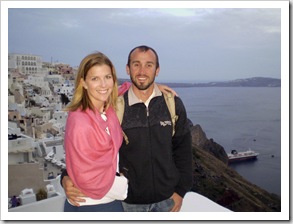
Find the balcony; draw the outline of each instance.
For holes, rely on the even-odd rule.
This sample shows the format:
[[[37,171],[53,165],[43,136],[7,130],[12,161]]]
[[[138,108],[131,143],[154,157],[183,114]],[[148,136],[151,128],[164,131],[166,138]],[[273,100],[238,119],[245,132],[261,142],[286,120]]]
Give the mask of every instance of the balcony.
[[[11,153],[28,152],[33,152],[32,139],[28,138],[16,138],[18,139],[9,140],[8,143],[8,152]]]
[[[194,218],[199,221],[202,213],[207,219],[211,219],[214,217],[206,216],[207,214],[216,212],[217,214],[221,214],[226,216],[227,212],[231,212],[230,210],[219,205],[205,197],[194,192],[187,193],[184,199],[182,208],[181,209],[181,213],[148,213],[146,218],[141,218],[146,214],[138,213],[141,215],[137,216],[132,213],[99,213],[99,215],[89,213],[85,216],[78,213],[64,213],[63,208],[64,202],[66,198],[63,189],[60,184],[60,176],[56,176],[58,177],[52,180],[47,180],[50,186],[53,186],[57,193],[58,194],[47,199],[8,209],[7,215],[2,213],[2,220],[75,220],[148,220],[148,219],[155,220],[179,220],[183,220],[189,217],[188,220],[193,220]],[[18,215],[12,214],[15,212],[22,212]],[[197,216],[193,215],[195,211]],[[36,213],[40,212],[40,216]],[[190,213],[184,213],[185,212],[192,212]],[[190,217],[191,214],[193,218]]]

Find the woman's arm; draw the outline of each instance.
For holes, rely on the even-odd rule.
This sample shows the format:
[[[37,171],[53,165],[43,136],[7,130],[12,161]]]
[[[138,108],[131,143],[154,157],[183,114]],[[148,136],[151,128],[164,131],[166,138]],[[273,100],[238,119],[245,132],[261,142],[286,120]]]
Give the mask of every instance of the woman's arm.
[[[118,89],[118,95],[120,96],[124,94],[130,87],[131,86],[131,82],[125,82],[119,86]]]
[[[87,201],[83,198],[81,197],[86,197],[86,195],[81,192],[77,187],[75,187],[71,179],[68,175],[64,175],[63,177],[62,175],[62,185],[64,189],[64,191],[68,200],[69,200],[71,204],[75,206],[79,206],[80,205],[79,202],[83,202]]]
[[[61,181],[67,198],[74,206],[80,206],[79,202],[84,202],[86,201],[83,197],[87,196],[85,195],[75,186],[74,185],[71,179],[68,175],[61,175],[63,176]],[[108,197],[113,198],[117,200],[123,200],[127,197],[128,185],[128,181],[126,177],[122,176],[116,176],[114,180],[114,182],[111,188],[107,194],[105,195]]]
[[[165,93],[166,94],[170,93],[170,91],[173,95],[178,96],[178,95],[175,90],[171,88],[166,85],[161,84],[157,84],[161,92]]]

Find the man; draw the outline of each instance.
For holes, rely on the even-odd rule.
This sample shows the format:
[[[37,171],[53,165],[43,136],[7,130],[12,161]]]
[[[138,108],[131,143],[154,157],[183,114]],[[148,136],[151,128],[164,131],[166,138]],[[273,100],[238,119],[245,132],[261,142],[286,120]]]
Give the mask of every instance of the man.
[[[175,97],[175,105],[178,118],[175,129],[175,134],[172,138],[172,124],[170,114],[161,91],[155,83],[155,77],[158,76],[160,69],[158,56],[155,50],[147,46],[140,46],[133,49],[129,54],[126,70],[131,79],[132,84],[129,90],[124,94],[125,108],[123,119],[121,126],[128,139],[127,144],[124,140],[119,152],[119,164],[120,172],[128,178],[129,182],[128,195],[123,204],[124,211],[137,212],[145,212],[149,211],[166,212],[170,211],[175,212],[180,211],[184,195],[192,188],[192,165],[191,138],[189,126],[185,108],[180,98]],[[77,204],[79,200],[74,196],[83,196],[72,185],[71,181],[66,177],[62,182],[68,198],[74,200]]]

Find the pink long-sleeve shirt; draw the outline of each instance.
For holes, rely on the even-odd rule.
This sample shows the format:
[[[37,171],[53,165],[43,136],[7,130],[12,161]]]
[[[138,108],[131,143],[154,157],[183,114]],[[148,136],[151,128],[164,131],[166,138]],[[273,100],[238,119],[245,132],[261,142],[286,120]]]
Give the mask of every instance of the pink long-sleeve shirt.
[[[116,174],[117,164],[117,155],[122,142],[122,130],[114,109],[110,107],[106,112],[107,121],[103,120],[99,113],[95,114],[92,110],[88,109],[84,112],[80,110],[69,112],[67,120],[64,140],[66,155],[66,165],[67,171],[73,182],[84,194],[94,199],[102,199],[110,189],[113,183]],[[110,132],[110,136],[106,131],[107,126]]]

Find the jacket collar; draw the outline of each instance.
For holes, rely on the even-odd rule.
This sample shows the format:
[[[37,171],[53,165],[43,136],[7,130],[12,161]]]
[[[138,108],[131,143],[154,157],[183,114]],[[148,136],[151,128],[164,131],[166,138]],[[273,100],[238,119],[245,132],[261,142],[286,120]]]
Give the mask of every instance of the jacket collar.
[[[141,100],[134,94],[133,89],[133,85],[131,85],[131,87],[129,89],[128,94],[128,98],[129,106],[131,106],[138,103],[145,103]],[[153,92],[147,101],[148,102],[150,102],[152,98],[159,96],[163,95],[162,94],[162,93],[159,89],[156,83],[154,84],[154,88]]]

